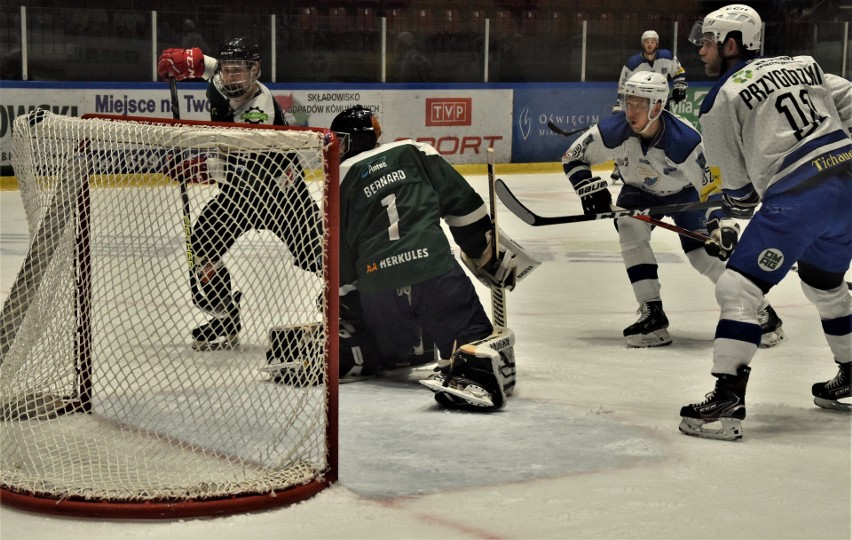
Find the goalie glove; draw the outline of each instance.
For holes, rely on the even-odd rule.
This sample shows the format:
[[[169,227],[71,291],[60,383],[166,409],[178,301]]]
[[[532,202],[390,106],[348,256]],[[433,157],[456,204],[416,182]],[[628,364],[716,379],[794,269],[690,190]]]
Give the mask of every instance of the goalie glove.
[[[689,85],[684,81],[676,81],[673,86],[671,100],[676,104],[686,99],[687,94],[686,91]]]
[[[704,245],[705,251],[710,255],[718,258],[723,261],[728,260],[738,243],[738,237],[740,229],[739,224],[732,219],[726,218],[708,220],[706,224],[709,236]]]
[[[608,188],[609,183],[598,176],[578,181],[574,186],[576,193],[580,196],[582,208],[585,214],[595,214],[609,212],[612,210],[612,198]]]
[[[166,49],[161,53],[158,63],[158,73],[162,79],[167,79],[173,76],[178,82],[188,78],[202,78],[204,71],[204,57],[200,48],[195,47],[190,49],[180,49],[174,48]]]
[[[493,286],[513,290],[517,282],[525,277],[541,263],[525,251],[525,249],[515,242],[500,229],[499,236],[498,256],[494,259],[493,236],[490,231],[486,234],[488,239],[486,248],[478,258],[473,259],[462,251],[461,256],[462,261],[480,282],[489,287]]]

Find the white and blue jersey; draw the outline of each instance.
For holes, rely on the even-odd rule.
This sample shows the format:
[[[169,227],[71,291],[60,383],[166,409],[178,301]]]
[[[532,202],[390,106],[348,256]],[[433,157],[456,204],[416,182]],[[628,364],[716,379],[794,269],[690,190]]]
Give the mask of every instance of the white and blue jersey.
[[[637,53],[629,58],[623,67],[618,82],[618,93],[619,99],[623,96],[624,84],[634,73],[647,71],[661,74],[665,76],[670,83],[682,82],[686,82],[685,70],[672,52],[666,49],[658,49],[654,60],[647,60],[644,56],[642,52]]]
[[[704,154],[701,135],[690,124],[667,111],[663,111],[659,119],[661,126],[657,135],[651,141],[644,141],[638,134],[634,133],[622,112],[606,118],[582,134],[562,156],[563,170],[573,185],[592,176],[590,166],[611,160],[615,161],[622,176],[625,186],[632,186],[652,196],[661,197],[672,195],[687,189],[695,188],[697,194],[712,181]]]

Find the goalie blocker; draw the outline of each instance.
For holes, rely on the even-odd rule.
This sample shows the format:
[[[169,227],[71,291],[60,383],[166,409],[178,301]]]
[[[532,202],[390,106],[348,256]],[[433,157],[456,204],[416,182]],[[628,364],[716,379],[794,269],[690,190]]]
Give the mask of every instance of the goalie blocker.
[[[511,329],[495,326],[492,334],[486,338],[464,345],[454,353],[448,366],[420,383],[435,393],[435,400],[444,406],[472,410],[495,410],[503,407],[513,392],[516,380],[516,371],[514,353],[515,334]]]
[[[513,290],[516,284],[542,263],[533,257],[499,228],[498,235],[498,260],[493,259],[492,234],[488,233],[488,244],[480,258],[475,260],[470,258],[462,251],[460,257],[463,263],[480,282],[489,287],[493,286],[502,287],[508,290]]]

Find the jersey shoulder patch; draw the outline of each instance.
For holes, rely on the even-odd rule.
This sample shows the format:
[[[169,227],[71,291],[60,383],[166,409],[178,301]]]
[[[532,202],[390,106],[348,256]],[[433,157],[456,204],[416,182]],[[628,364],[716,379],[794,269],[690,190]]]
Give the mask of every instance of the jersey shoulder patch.
[[[626,63],[626,67],[632,71],[646,61],[641,53],[636,53],[628,59]]]
[[[690,124],[674,115],[668,111],[664,111],[662,119],[665,123],[665,129],[661,143],[667,157],[672,161],[676,163],[683,163],[702,142],[699,132]]]
[[[597,126],[600,133],[603,144],[610,149],[618,147],[633,134],[632,130],[626,120],[624,112],[620,112],[612,116],[606,118],[600,121]]]

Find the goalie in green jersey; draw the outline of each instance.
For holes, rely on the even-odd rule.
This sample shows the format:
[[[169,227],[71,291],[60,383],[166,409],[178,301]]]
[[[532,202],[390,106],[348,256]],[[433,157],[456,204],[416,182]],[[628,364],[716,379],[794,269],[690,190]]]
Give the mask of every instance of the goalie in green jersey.
[[[498,257],[491,256],[491,219],[483,200],[468,183],[432,146],[408,139],[376,146],[381,130],[378,120],[368,108],[358,105],[339,113],[329,129],[342,135],[340,210],[341,234],[340,263],[341,318],[376,341],[378,355],[348,355],[346,337],[341,342],[341,375],[372,372],[410,362],[410,352],[418,347],[437,349],[445,391],[436,391],[436,400],[447,406],[500,408],[514,387],[515,375],[513,351],[514,335],[508,328],[493,327],[467,274],[456,259],[440,221],[444,221],[477,279],[512,290],[519,274],[517,269],[531,258],[501,233]],[[435,358],[424,354],[418,361],[431,362]]]

